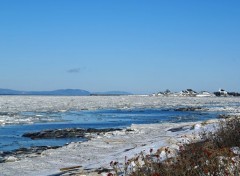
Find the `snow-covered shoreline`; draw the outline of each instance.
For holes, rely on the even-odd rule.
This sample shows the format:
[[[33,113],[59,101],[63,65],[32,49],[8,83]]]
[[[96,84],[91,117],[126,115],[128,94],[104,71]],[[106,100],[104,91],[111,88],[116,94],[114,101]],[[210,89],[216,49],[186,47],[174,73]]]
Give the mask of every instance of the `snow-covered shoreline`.
[[[61,168],[81,166],[80,170],[83,169],[89,169],[93,171],[99,168],[110,168],[109,164],[112,160],[122,162],[124,162],[125,156],[132,157],[142,151],[149,151],[150,148],[156,150],[162,147],[171,147],[174,151],[178,149],[182,142],[186,142],[198,136],[199,132],[204,129],[211,130],[218,120],[209,120],[208,122],[170,123],[134,125],[121,131],[117,131],[99,134],[92,134],[91,140],[81,143],[72,143],[57,149],[46,150],[39,156],[25,158],[14,162],[0,163],[1,176],[16,175],[22,176],[39,175],[50,175],[59,173]],[[4,96],[0,98],[0,108],[1,112],[39,111],[66,111],[70,109],[77,109],[75,110],[88,109],[115,108],[165,108],[173,107],[202,106],[206,107],[211,111],[223,111],[227,113],[239,114],[240,110],[238,105],[240,98],[218,98],[214,97],[204,98],[178,98],[167,97],[163,98],[155,97],[125,96],[119,97],[33,97],[29,96],[25,97],[12,96],[8,97]],[[178,130],[168,130],[170,129],[180,129]]]
[[[105,133],[93,136],[91,140],[81,143],[72,143],[57,149],[52,149],[44,151],[41,156],[25,158],[19,161],[3,163],[0,164],[1,174],[5,176],[10,175],[49,175],[59,173],[61,168],[81,166],[81,169],[87,169],[88,171],[94,171],[99,168],[110,168],[109,162],[114,161],[124,162],[125,155],[129,158],[133,157],[143,151],[149,151],[149,149],[157,150],[162,147],[169,147],[174,150],[177,150],[181,144],[198,136],[197,134],[204,128],[206,129],[211,128],[215,121],[210,121],[203,126],[202,127],[201,122],[183,123],[174,124],[170,123],[160,124],[153,124],[133,125],[129,128],[124,130]],[[174,128],[177,128],[181,129],[173,132],[170,131]]]

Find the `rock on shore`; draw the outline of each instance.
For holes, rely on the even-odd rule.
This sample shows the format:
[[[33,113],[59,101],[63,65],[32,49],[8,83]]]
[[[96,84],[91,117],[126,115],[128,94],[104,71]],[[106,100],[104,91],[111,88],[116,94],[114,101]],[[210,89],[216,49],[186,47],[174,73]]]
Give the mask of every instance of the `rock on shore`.
[[[33,139],[42,139],[59,138],[84,138],[86,133],[103,133],[120,130],[122,129],[106,128],[108,129],[98,129],[90,128],[86,129],[78,128],[67,128],[65,129],[61,129],[45,130],[38,132],[33,132],[25,133],[21,136],[26,137]]]

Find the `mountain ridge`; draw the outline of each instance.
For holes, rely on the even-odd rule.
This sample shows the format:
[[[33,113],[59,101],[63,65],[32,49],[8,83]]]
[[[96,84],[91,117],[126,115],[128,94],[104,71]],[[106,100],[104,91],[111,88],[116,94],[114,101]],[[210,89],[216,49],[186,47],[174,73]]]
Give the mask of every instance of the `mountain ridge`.
[[[91,93],[90,91],[79,89],[60,89],[49,91],[23,91],[8,89],[4,89],[0,88],[0,95],[51,95],[68,96],[82,96],[99,95],[130,95],[132,94],[127,92],[121,91],[115,91],[101,92]]]
[[[68,95],[83,96],[90,95],[90,92],[85,90],[77,89],[61,89],[49,91],[21,91],[9,89],[1,89],[0,87],[0,95]]]

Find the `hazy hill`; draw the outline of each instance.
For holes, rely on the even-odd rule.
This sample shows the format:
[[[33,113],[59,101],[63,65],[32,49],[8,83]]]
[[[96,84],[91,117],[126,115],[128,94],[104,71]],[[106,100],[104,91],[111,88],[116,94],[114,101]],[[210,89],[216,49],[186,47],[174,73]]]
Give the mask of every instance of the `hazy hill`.
[[[7,89],[1,89],[0,87],[0,95],[15,95],[24,94],[22,93],[24,92],[15,90]]]
[[[50,91],[22,91],[7,89],[0,89],[0,95],[48,95],[71,96],[87,96],[91,95],[104,96],[124,95],[132,95],[132,93],[121,91],[116,91],[98,92],[90,93],[89,91],[78,89],[62,89]]]
[[[90,95],[90,92],[89,92],[85,90],[77,89],[62,89],[50,91],[20,91],[8,89],[0,89],[0,95],[58,95],[75,96],[85,96]]]

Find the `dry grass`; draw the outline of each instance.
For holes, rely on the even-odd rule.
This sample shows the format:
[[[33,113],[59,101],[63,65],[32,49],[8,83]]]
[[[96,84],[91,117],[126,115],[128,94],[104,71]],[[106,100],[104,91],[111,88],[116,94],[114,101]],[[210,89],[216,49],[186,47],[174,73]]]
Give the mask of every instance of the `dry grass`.
[[[191,176],[195,175],[208,176],[224,176],[228,175],[234,176],[240,174],[240,119],[235,117],[235,118],[225,120],[220,122],[219,127],[216,132],[212,133],[210,132],[201,134],[203,140],[195,143],[186,144],[180,147],[177,156],[171,157],[172,150],[165,148],[165,151],[159,151],[153,152],[151,148],[148,154],[142,152],[138,157],[125,161],[124,168],[119,167],[119,163],[113,162],[111,164],[115,173],[109,173],[109,176],[113,175],[146,176]],[[166,157],[164,161],[160,158],[160,152],[164,152]]]

